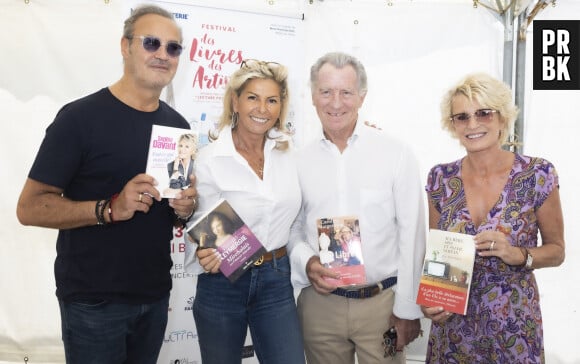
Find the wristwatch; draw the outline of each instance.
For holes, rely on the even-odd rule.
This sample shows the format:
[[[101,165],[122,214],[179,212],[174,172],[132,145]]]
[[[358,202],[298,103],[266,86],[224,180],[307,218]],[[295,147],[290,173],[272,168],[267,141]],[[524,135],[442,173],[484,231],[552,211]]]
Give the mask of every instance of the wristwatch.
[[[533,257],[528,250],[529,249],[524,248],[526,254],[525,257],[525,268],[528,269],[532,269],[533,259]]]

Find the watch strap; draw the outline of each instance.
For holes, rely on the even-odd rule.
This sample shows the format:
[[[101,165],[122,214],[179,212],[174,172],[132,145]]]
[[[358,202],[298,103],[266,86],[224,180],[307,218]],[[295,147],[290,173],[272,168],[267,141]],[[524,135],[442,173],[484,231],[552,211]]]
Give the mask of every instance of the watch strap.
[[[532,269],[533,260],[533,256],[530,253],[528,249],[524,247],[520,247],[520,251],[521,250],[524,257],[524,259],[523,263],[519,266],[524,267],[527,269]]]
[[[526,259],[525,268],[530,269],[532,269],[533,260],[533,256],[531,254],[528,249],[524,248],[526,252]]]

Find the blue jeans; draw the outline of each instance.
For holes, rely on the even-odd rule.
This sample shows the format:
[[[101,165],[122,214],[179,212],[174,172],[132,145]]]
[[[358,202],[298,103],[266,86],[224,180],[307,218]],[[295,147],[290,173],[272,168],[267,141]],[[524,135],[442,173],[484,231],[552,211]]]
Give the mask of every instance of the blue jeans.
[[[110,303],[106,301],[96,302],[69,302],[59,301],[61,314],[62,332],[66,360],[68,364],[141,364],[148,363],[155,364],[163,341],[167,322],[169,299],[169,295],[159,301],[148,304],[126,304]]]
[[[300,364],[305,362],[303,342],[290,277],[290,269],[288,255],[279,259],[264,263],[260,266],[251,268],[233,284],[221,274],[202,274],[198,276],[196,296],[193,305],[193,313],[197,330],[202,360],[203,364],[233,364],[242,362],[242,351],[249,325],[253,345],[260,364]]]

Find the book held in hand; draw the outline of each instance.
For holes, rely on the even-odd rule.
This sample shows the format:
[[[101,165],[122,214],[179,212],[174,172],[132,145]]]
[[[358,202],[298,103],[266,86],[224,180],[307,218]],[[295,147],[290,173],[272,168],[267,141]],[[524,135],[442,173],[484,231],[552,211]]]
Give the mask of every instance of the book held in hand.
[[[354,216],[342,216],[317,219],[319,254],[321,263],[326,267],[340,273],[340,279],[325,278],[329,283],[333,283],[340,287],[361,285],[366,284],[366,277],[363,258],[360,231],[358,218]]]
[[[189,129],[184,129],[158,125],[153,125],[149,147],[146,170],[146,173],[154,177],[158,183],[156,187],[159,191],[162,198],[173,198],[179,191],[188,188],[191,181],[189,177],[193,172],[193,163],[197,151],[198,139],[197,133]]]
[[[463,315],[466,313],[476,252],[473,236],[465,234],[431,229],[428,236],[424,264],[417,297],[417,304],[430,307],[441,306],[447,311]]]
[[[264,254],[266,250],[258,239],[231,206],[225,199],[220,199],[212,208],[189,226],[187,232],[190,238],[200,249],[207,248],[215,248],[221,257],[220,271],[233,283]]]

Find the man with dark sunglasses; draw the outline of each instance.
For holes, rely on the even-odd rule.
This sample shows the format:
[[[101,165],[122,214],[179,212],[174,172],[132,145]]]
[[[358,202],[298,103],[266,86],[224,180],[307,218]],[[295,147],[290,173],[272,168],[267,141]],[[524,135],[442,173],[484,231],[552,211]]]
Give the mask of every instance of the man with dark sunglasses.
[[[137,7],[126,21],[121,42],[124,70],[122,78],[109,87],[65,105],[48,128],[18,201],[17,214],[21,224],[59,229],[55,267],[56,291],[61,311],[62,335],[67,363],[152,363],[156,363],[163,340],[167,319],[172,265],[169,246],[175,224],[181,223],[194,213],[196,190],[192,187],[180,192],[175,199],[161,199],[153,177],[144,174],[152,124],[189,128],[187,121],[159,98],[163,88],[172,81],[178,65],[182,39],[181,31],[170,13],[156,6]]]

